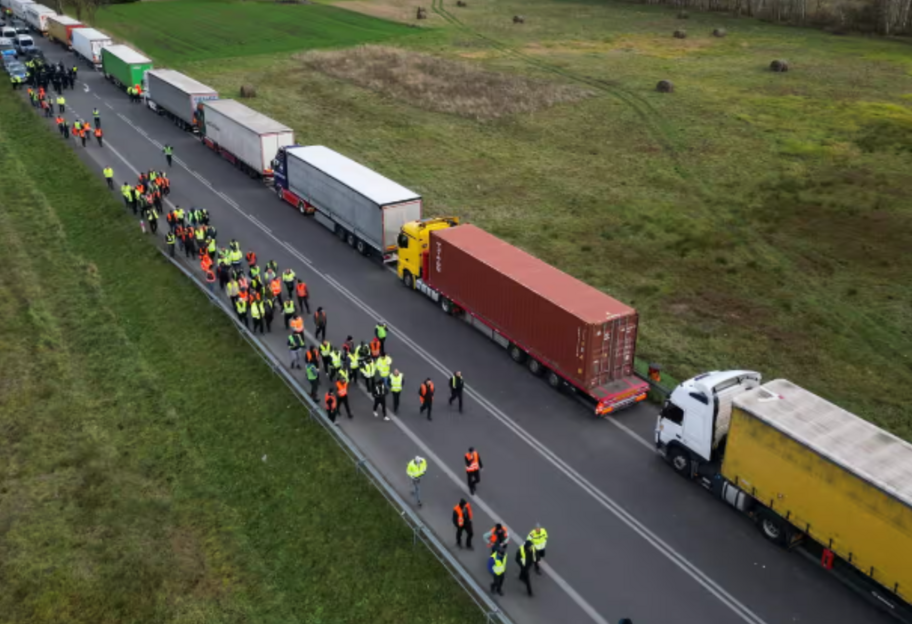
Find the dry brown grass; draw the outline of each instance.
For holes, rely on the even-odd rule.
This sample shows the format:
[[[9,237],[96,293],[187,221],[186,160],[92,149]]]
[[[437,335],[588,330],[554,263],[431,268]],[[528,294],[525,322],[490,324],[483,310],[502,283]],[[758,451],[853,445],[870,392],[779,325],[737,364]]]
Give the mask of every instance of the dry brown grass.
[[[395,48],[380,46],[362,46],[338,51],[307,52],[297,57],[308,67],[335,78],[347,81],[361,87],[406,101],[411,105],[430,110],[483,120],[521,113],[526,113],[559,104],[577,101],[593,94],[582,88],[519,76],[487,71],[475,65]]]

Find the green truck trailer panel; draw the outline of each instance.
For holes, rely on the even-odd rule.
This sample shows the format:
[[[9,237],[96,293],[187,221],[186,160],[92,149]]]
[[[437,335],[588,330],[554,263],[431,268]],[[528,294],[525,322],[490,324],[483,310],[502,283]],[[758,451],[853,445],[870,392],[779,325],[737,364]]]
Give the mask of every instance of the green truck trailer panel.
[[[127,46],[117,45],[102,49],[102,66],[104,74],[112,76],[117,81],[126,87],[138,84],[142,84],[144,73],[154,67],[152,62]]]
[[[722,471],[724,476],[806,534],[909,603],[912,597],[912,445],[787,381],[775,380],[735,398]]]

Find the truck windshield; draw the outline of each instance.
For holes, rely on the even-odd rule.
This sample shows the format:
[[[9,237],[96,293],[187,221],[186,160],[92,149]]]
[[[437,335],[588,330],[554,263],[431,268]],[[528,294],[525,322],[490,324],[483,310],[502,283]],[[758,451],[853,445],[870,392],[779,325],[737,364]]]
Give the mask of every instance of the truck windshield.
[[[684,413],[682,409],[676,405],[671,400],[667,400],[662,410],[661,415],[662,418],[676,424],[682,424],[684,417]]]

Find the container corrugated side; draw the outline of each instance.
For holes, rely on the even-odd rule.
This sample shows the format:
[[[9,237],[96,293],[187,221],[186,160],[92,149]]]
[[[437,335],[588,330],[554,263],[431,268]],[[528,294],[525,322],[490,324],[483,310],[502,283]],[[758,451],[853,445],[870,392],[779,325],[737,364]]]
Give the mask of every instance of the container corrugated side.
[[[757,418],[736,405],[733,411],[722,470],[724,476],[814,539],[908,602],[912,602],[912,566],[907,559],[912,552],[912,509],[886,493]]]
[[[550,367],[585,389],[591,389],[608,381],[631,375],[637,315],[634,310],[610,300],[619,309],[629,311],[598,322],[573,314],[563,302],[544,297],[534,285],[525,285],[510,275],[520,262],[528,265],[524,270],[540,268],[545,279],[576,280],[528,254],[473,226],[465,225],[431,232],[428,263],[430,284],[459,305],[477,316]],[[590,288],[593,297],[611,298]],[[466,245],[469,238],[484,244]]]
[[[156,104],[161,106],[185,122],[192,125],[195,121],[194,116],[197,104],[204,101],[218,98],[218,93],[214,90],[191,79],[183,74],[169,70],[151,70],[146,73],[151,97]],[[187,92],[169,80],[170,75],[199,85],[199,91]]]

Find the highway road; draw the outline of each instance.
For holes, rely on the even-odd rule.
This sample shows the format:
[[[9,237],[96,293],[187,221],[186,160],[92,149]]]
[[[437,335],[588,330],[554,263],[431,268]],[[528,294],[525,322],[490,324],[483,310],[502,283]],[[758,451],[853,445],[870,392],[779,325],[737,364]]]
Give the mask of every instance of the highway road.
[[[392,327],[386,347],[407,380],[401,410],[390,423],[372,417],[369,399],[357,391],[351,399],[355,418],[341,425],[405,497],[411,495],[405,465],[416,453],[429,459],[420,514],[484,586],[489,582],[481,536],[497,519],[508,525],[513,536],[524,536],[539,521],[550,533],[545,576],[533,577],[535,598],[526,598],[511,560],[501,605],[517,623],[605,624],[628,616],[637,624],[815,623],[856,622],[879,624],[893,621],[810,562],[768,544],[746,518],[672,472],[656,455],[651,443],[656,407],[643,404],[606,420],[596,419],[589,408],[555,391],[512,362],[506,352],[464,323],[448,317],[423,296],[406,290],[389,270],[360,256],[318,223],[278,200],[264,184],[247,178],[196,140],[144,106],[135,104],[98,74],[81,65],[76,91],[65,91],[70,122],[74,111],[88,121],[93,107],[100,108],[106,147],[72,145],[95,170],[113,166],[117,190],[125,180],[135,184],[137,169],[164,168],[161,144],[174,145],[171,200],[175,205],[208,207],[223,242],[235,237],[264,261],[274,258],[282,269],[290,266],[309,283],[312,304],[326,308],[330,341],[340,344],[348,334],[367,341],[378,318]],[[466,492],[462,457],[470,445],[480,450],[485,468],[475,505],[476,551],[456,550],[450,510]],[[447,408],[447,378],[452,370],[463,370],[468,388],[464,414]],[[417,387],[425,377],[432,377],[438,389],[433,423],[418,415]],[[264,341],[287,362],[281,319]],[[73,64],[74,56],[42,40],[48,59]]]

